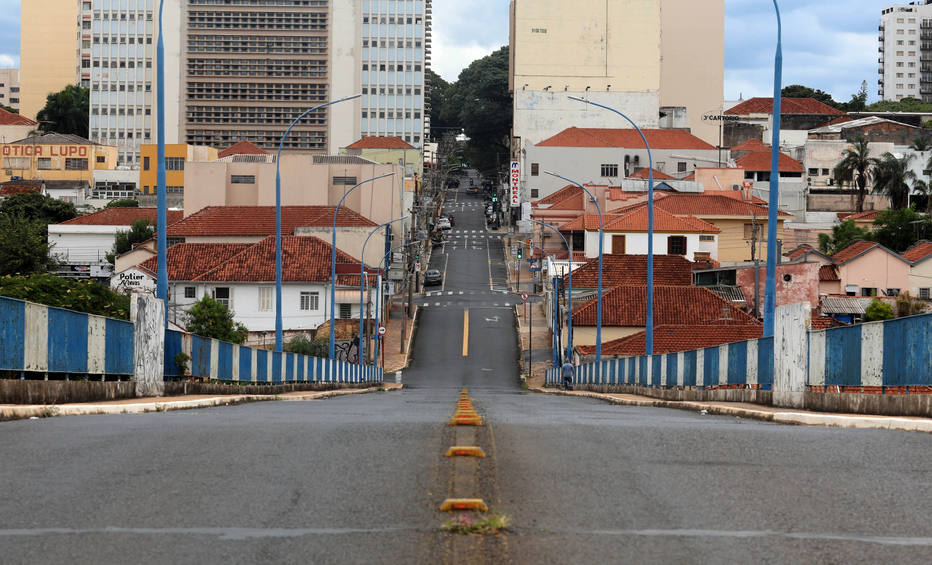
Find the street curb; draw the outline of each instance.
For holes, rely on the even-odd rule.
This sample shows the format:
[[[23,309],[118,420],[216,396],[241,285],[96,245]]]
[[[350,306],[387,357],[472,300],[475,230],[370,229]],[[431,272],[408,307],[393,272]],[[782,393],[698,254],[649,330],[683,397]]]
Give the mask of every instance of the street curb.
[[[368,393],[383,390],[387,391],[396,390],[395,387],[382,389],[381,385],[362,389],[348,389],[314,392],[298,395],[285,396],[281,395],[235,395],[191,400],[175,401],[169,400],[128,404],[98,404],[11,406],[0,407],[0,422],[21,419],[104,414],[136,414],[205,408],[211,407],[235,405],[252,402],[280,400],[285,401],[298,401],[321,400],[339,396]]]
[[[539,393],[589,398],[608,402],[617,405],[668,408],[695,411],[704,411],[709,414],[738,417],[789,425],[802,425],[859,429],[878,429],[932,433],[932,419],[916,419],[881,416],[860,416],[829,414],[806,412],[775,412],[691,401],[670,401],[655,399],[636,399],[618,398],[605,394],[586,391],[570,392],[532,387],[530,391]]]

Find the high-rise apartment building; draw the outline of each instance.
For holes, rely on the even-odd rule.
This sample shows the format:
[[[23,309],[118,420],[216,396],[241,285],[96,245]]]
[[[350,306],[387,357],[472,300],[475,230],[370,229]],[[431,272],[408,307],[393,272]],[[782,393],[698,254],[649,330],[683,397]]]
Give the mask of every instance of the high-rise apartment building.
[[[330,98],[329,39],[330,0],[239,0],[235,2],[212,0],[183,0],[185,8],[182,18],[182,51],[181,142],[223,148],[244,139],[266,149],[277,148],[282,134],[294,118],[309,108]],[[293,128],[285,143],[285,149],[320,153],[328,149],[329,110],[323,109],[309,115]]]
[[[932,4],[932,0],[888,6],[882,10],[879,31],[879,65],[878,72],[880,76],[878,93],[883,100],[900,100],[907,97],[917,98],[927,102],[932,101]]]
[[[77,43],[85,32],[90,31],[91,21],[79,21],[78,8],[91,3],[87,0],[29,0],[21,2],[20,49],[20,113],[32,120],[45,105],[48,94],[60,91],[68,85],[76,83],[79,65]]]
[[[139,164],[141,144],[152,143],[156,136],[154,119],[156,83],[155,77],[158,7],[156,0],[82,0],[80,17],[82,28],[79,42],[80,82],[90,89],[89,138],[95,142],[118,147],[118,165],[136,168]],[[172,54],[172,48],[179,42],[178,25],[180,18],[180,0],[164,0],[165,37],[166,52]],[[175,46],[174,66],[166,61],[166,91],[177,107],[178,75],[178,50]],[[176,132],[168,142],[176,142]],[[176,110],[166,114],[178,116]],[[173,131],[170,123],[166,129]]]
[[[19,69],[13,68],[4,68],[0,70],[0,104],[14,109],[18,109],[20,105],[20,92]]]

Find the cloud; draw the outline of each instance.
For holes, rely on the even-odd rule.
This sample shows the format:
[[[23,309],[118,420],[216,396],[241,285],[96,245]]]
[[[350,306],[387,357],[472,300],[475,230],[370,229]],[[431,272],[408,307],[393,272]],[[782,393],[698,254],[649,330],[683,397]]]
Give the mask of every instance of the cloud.
[[[19,57],[14,54],[0,53],[0,68],[17,68],[19,64]]]
[[[455,81],[461,71],[473,61],[487,55],[508,44],[509,7],[508,0],[474,0],[470,2],[451,2],[447,0],[441,0],[433,3],[432,50],[431,68],[448,81]]]

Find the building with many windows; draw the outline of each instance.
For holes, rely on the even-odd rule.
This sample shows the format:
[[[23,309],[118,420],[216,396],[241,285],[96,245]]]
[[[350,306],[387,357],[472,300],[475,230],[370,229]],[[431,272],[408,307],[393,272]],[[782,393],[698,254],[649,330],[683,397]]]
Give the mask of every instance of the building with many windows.
[[[932,101],[932,4],[932,0],[888,6],[882,10],[878,41],[879,85],[878,93],[883,100],[899,100],[908,97]]]
[[[14,109],[18,109],[20,104],[20,92],[19,69],[15,68],[5,68],[0,70],[0,104]]]

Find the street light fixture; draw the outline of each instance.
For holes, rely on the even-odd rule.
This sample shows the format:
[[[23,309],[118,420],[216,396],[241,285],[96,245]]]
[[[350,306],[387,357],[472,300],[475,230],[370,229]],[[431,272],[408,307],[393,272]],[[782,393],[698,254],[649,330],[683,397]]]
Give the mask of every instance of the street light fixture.
[[[573,265],[572,250],[565,236],[556,228],[543,222],[531,218],[531,221],[555,232],[563,240],[568,252],[568,261],[569,265],[568,278],[568,291],[567,306],[568,310],[567,319],[567,348],[566,353],[567,359],[571,357],[573,348],[572,343],[572,277]]]
[[[360,325],[359,336],[360,344],[359,349],[358,364],[363,366],[365,357],[364,320],[363,316],[364,304],[364,285],[366,281],[366,276],[364,272],[365,264],[365,249],[370,237],[383,228],[388,226],[393,223],[401,221],[412,217],[410,216],[403,216],[403,217],[388,221],[374,228],[367,236],[362,247],[360,255]],[[381,294],[381,288],[377,291]]]
[[[386,259],[391,255],[391,253],[397,250],[420,242],[420,240],[414,240],[407,243],[401,244],[392,248],[384,254],[378,265],[378,271],[381,272]],[[378,358],[380,349],[381,335],[376,340],[374,351],[374,364],[378,364]],[[380,326],[380,318],[381,302],[380,299],[377,303],[375,324],[377,331]],[[407,323],[403,318],[403,323]]]
[[[595,205],[597,209],[599,217],[599,239],[598,252],[599,258],[598,262],[597,297],[597,318],[596,341],[596,368],[598,376],[601,380],[602,372],[601,361],[602,339],[601,341],[602,318],[602,293],[603,271],[603,228],[604,226],[602,212],[598,202],[594,195],[584,186],[578,182],[549,171],[543,171],[547,174],[559,178],[580,188],[586,193]],[[583,221],[585,229],[585,209],[583,212]]]
[[[331,280],[330,313],[329,352],[329,359],[335,359],[335,298],[336,276],[335,268],[336,262],[336,221],[340,207],[347,196],[362,185],[387,177],[395,175],[395,172],[391,172],[363,180],[352,187],[344,193],[334,210],[331,239]]]
[[[653,354],[653,300],[654,296],[653,273],[653,227],[654,209],[653,186],[653,170],[651,149],[645,135],[638,125],[629,117],[615,108],[574,96],[568,96],[572,100],[581,101],[610,111],[620,116],[630,123],[639,134],[642,139],[647,151],[649,165],[648,170],[648,243],[647,266],[647,292],[645,342],[645,354],[649,356]]]
[[[276,158],[276,254],[275,258],[276,280],[276,315],[275,326],[276,352],[281,352],[283,345],[282,306],[282,274],[281,193],[280,161],[284,142],[291,130],[299,121],[312,112],[327,106],[361,97],[361,93],[324,103],[306,110],[293,120],[281,137]],[[331,358],[333,358],[332,349],[331,344]],[[162,116],[161,110],[159,116],[160,120]]]

